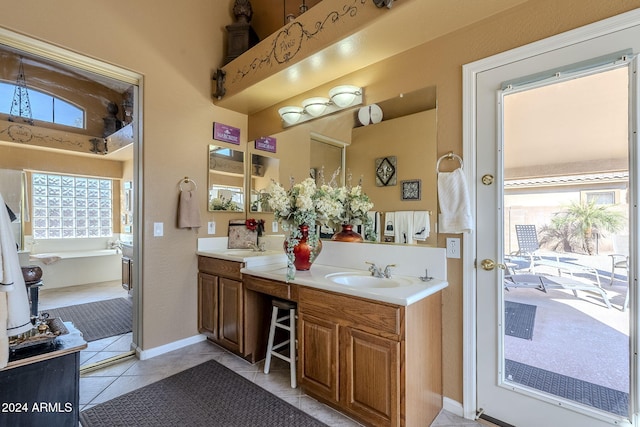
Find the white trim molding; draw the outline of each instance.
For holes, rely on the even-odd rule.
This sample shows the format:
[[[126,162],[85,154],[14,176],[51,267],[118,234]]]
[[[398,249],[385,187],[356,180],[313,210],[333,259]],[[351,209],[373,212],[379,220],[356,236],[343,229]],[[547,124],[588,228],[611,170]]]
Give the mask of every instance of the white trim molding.
[[[152,358],[172,351],[177,350],[202,341],[206,341],[206,336],[201,334],[197,335],[176,341],[160,346],[152,348],[148,350],[143,350],[139,348],[134,349],[139,360],[144,360]]]

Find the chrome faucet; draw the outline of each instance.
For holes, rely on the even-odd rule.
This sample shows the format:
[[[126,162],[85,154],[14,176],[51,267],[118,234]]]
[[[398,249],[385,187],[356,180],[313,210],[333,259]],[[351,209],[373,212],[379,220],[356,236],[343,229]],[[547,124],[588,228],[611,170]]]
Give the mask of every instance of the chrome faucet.
[[[372,262],[365,262],[365,263],[370,265],[369,269],[368,269],[373,277],[382,278],[391,278],[391,268],[396,266],[397,265],[393,264],[388,265],[382,270]]]

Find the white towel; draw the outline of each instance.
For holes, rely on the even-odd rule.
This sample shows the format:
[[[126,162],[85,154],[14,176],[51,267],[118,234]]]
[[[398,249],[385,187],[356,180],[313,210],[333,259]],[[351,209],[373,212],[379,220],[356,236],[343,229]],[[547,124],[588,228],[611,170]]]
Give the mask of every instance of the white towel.
[[[438,172],[438,198],[440,207],[439,228],[439,232],[446,233],[460,233],[471,232],[473,229],[473,219],[471,213],[469,195],[466,180],[462,169],[458,168],[452,172]]]
[[[31,330],[33,326],[30,321],[30,306],[19,260],[14,236],[12,232],[8,212],[4,209],[0,209],[0,369],[7,365],[9,355],[8,340],[9,336],[17,335]],[[4,200],[0,194],[0,206],[4,205]]]
[[[407,244],[411,244],[414,242],[413,235],[414,230],[413,225],[413,211],[395,211],[395,221],[394,225],[395,233],[395,243]]]
[[[201,227],[200,211],[196,192],[192,190],[181,190],[179,198],[178,221],[178,228],[196,228]]]
[[[391,237],[395,236],[394,225],[395,221],[395,217],[394,212],[387,212],[385,215],[384,236]]]
[[[425,241],[429,237],[430,233],[430,215],[428,211],[414,211],[413,216],[413,236],[414,240]]]

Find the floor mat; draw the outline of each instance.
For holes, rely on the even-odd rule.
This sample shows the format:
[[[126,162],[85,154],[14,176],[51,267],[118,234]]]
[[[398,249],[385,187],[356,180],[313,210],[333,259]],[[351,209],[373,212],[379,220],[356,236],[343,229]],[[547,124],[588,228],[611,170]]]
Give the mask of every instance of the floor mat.
[[[212,360],[83,411],[80,416],[83,427],[111,427],[126,426],[147,427],[178,426],[273,427],[282,426],[311,427],[327,427],[326,425],[250,381]]]
[[[126,333],[131,332],[132,328],[132,303],[130,299],[120,298],[113,299],[82,304],[45,310],[40,313],[48,313],[50,317],[60,318],[64,321],[72,322],[76,328],[82,332],[84,340],[89,342]]]
[[[627,417],[629,408],[629,397],[627,393],[567,376],[506,359],[505,364],[505,375],[507,379],[516,383],[557,396],[577,402],[615,414]]]
[[[511,336],[531,340],[533,336],[533,331],[535,322],[536,306],[532,305],[513,302],[509,301],[505,301],[505,334]]]

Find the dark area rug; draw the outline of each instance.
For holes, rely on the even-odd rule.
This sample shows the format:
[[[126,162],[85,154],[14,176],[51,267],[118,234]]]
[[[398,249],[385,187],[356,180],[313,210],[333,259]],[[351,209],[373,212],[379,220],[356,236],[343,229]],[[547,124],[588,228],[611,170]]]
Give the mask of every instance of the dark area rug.
[[[139,427],[180,426],[271,427],[284,426],[307,427],[327,427],[326,425],[215,361],[209,361],[162,380],[95,406],[81,412],[80,416],[83,427],[107,427],[132,426]]]
[[[615,414],[622,416],[628,416],[629,404],[629,397],[627,393],[577,379],[517,362],[506,359],[505,364],[506,377],[516,383],[557,396],[577,402]]]
[[[63,321],[72,322],[76,328],[82,332],[84,340],[89,342],[113,336],[131,332],[132,328],[132,304],[129,299],[121,298],[113,299],[46,310],[42,310],[41,313],[48,313],[51,318],[61,318]]]
[[[509,301],[505,301],[505,334],[511,336],[531,340],[533,336],[533,331],[535,322],[536,306],[532,305],[513,302]]]

